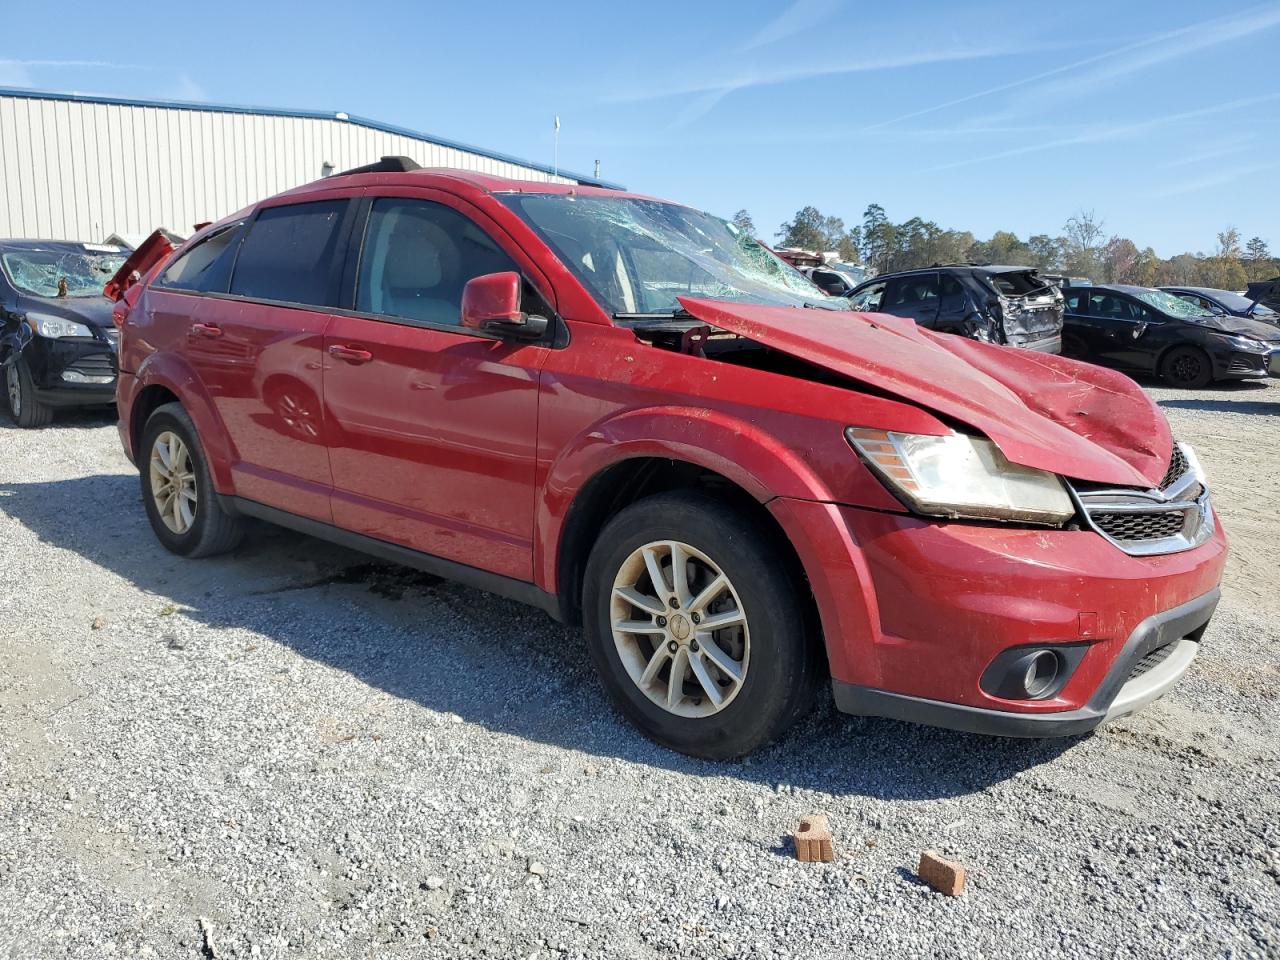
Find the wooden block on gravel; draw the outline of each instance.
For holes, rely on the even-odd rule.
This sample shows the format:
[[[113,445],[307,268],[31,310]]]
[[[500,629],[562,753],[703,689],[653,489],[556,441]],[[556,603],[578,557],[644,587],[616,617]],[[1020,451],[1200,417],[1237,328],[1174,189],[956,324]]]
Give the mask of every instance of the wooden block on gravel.
[[[917,873],[920,879],[936,890],[948,896],[958,896],[962,894],[966,883],[966,872],[963,865],[940,857],[933,851],[926,851],[922,853]]]
[[[830,862],[834,860],[833,838],[825,815],[817,814],[803,818],[794,832],[795,851],[797,859],[802,862]]]

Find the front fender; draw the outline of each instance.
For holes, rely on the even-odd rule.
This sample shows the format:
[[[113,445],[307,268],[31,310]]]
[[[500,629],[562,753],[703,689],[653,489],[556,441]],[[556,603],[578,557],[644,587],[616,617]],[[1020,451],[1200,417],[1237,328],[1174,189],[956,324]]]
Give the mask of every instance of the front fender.
[[[15,362],[20,354],[32,340],[33,335],[26,323],[17,320],[0,338],[0,369],[8,366]]]
[[[848,485],[837,492],[825,478],[838,473],[845,482],[864,471],[841,437],[838,444],[806,440],[805,430],[830,429],[824,422],[797,419],[787,442],[747,420],[716,410],[696,407],[668,406],[626,410],[590,427],[565,446],[547,469],[535,515],[535,575],[540,586],[555,593],[559,588],[558,565],[565,525],[576,496],[602,471],[633,458],[661,458],[687,463],[722,475],[762,504],[781,496],[802,501],[826,502],[848,500]],[[880,509],[899,511],[903,508],[867,473],[868,483],[858,485],[858,502]],[[824,463],[821,455],[830,449],[841,458],[839,464]]]
[[[136,373],[137,383],[135,398],[148,386],[161,386],[177,396],[196,427],[208,464],[213,484],[219,494],[235,495],[231,465],[239,460],[238,453],[224,422],[218,413],[212,398],[190,364],[180,356],[169,352],[161,353],[157,352],[145,357]],[[137,415],[136,401],[132,417]],[[143,424],[133,424],[139,431]]]

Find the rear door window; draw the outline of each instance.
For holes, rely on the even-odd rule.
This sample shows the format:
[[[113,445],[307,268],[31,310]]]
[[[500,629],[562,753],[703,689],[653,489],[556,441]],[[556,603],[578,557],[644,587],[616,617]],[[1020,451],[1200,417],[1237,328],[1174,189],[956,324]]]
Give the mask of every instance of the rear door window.
[[[356,311],[445,326],[460,326],[462,291],[468,281],[476,277],[497,272],[520,272],[520,268],[478,225],[452,208],[429,201],[400,198],[375,199],[370,212],[357,278]]]
[[[230,288],[232,294],[249,298],[303,305],[324,306],[335,304],[338,284],[335,257],[339,242],[340,228],[349,200],[339,199],[272,207],[262,210],[251,223],[241,244]]]
[[[889,282],[883,303],[886,308],[900,307],[921,308],[935,307],[939,298],[939,280],[937,274],[931,273],[898,278]]]
[[[226,292],[227,287],[235,257],[236,242],[244,221],[239,221],[213,233],[189,249],[162,273],[155,285],[166,288],[202,292]]]
[[[1090,313],[1094,316],[1113,320],[1134,322],[1143,319],[1143,309],[1126,298],[1103,291],[1099,291],[1092,294],[1089,299],[1090,305]]]

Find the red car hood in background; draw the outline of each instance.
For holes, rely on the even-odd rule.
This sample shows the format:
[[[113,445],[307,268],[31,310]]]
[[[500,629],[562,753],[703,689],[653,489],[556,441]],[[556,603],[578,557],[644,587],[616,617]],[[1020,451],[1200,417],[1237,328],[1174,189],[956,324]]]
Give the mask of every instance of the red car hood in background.
[[[1173,440],[1165,416],[1132,380],[1114,371],[1055,356],[987,344],[921,329],[911,320],[887,315],[767,306],[681,297],[680,302],[689,313],[706,323],[861,382],[961,422],[988,436],[1012,462],[1083,480],[1115,485],[1156,487],[1169,466]]]

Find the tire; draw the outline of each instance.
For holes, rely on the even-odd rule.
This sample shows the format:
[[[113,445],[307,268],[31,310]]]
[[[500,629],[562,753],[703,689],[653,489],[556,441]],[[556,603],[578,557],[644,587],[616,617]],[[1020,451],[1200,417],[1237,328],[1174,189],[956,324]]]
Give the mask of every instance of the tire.
[[[1210,385],[1214,380],[1212,362],[1207,354],[1198,348],[1185,346],[1172,349],[1166,354],[1161,363],[1161,377],[1171,386],[1189,389],[1201,389]]]
[[[34,383],[25,359],[20,354],[13,362],[4,368],[5,396],[11,419],[20,428],[35,429],[47,426],[53,420],[53,408],[39,401],[36,395]]]
[[[801,582],[769,530],[735,507],[700,492],[670,492],[643,499],[622,510],[600,531],[585,572],[583,620],[587,646],[606,693],[616,708],[649,738],[680,753],[716,760],[738,757],[771,742],[811,709],[820,682],[826,675],[819,634]],[[677,607],[672,603],[671,541],[690,553],[687,599]],[[729,583],[699,614],[692,604],[714,578],[717,568]],[[743,624],[706,632],[694,624],[733,617],[735,608],[743,617]],[[664,578],[662,588],[655,587],[644,551],[651,546]],[[643,609],[614,594],[619,581],[649,603]],[[615,633],[614,621],[643,628],[641,633]],[[726,657],[741,679],[737,680],[714,665]],[[673,686],[669,681],[678,662],[686,682]],[[656,660],[663,664],[645,687],[641,684]],[[656,700],[674,696],[678,701],[674,711]]]
[[[213,488],[205,456],[194,425],[179,403],[168,403],[157,408],[149,417],[143,430],[138,459],[143,501],[154,532],[162,544],[173,553],[190,558],[213,556],[233,549],[243,537],[243,522],[223,509]],[[169,475],[182,481],[167,484],[158,471],[165,468],[166,457],[178,465]],[[177,439],[186,455],[174,457],[173,437]],[[194,496],[188,500],[181,491],[189,491]],[[161,501],[167,505],[162,517]],[[162,462],[153,467],[155,457]],[[164,495],[167,488],[173,496]]]

